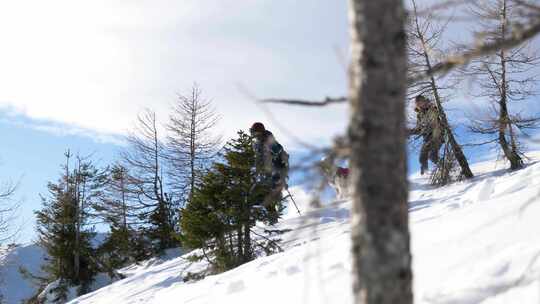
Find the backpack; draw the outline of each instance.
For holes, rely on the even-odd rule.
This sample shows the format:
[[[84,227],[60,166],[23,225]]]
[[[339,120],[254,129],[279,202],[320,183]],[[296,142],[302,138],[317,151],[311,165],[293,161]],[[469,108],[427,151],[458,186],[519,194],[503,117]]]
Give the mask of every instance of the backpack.
[[[282,145],[277,142],[276,142],[272,145],[271,149],[272,157],[272,164],[274,168],[278,171],[281,176],[281,178],[288,178],[289,162],[289,154],[284,150]]]

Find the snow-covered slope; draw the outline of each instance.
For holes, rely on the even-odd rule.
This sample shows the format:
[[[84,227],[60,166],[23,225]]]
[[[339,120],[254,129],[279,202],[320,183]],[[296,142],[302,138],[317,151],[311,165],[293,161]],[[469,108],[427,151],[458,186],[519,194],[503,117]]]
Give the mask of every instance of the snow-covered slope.
[[[34,244],[20,244],[15,246],[4,246],[0,247],[0,296],[4,302],[0,299],[0,303],[17,304],[34,296],[40,287],[37,283],[25,277],[20,271],[21,267],[28,271],[31,275],[41,277],[45,276],[41,269],[47,255],[42,248]],[[110,284],[111,280],[107,275],[99,274],[90,288],[96,289],[104,286]],[[93,240],[93,245],[97,247],[103,242],[107,235],[103,233],[97,233]],[[76,295],[74,292],[72,298]]]
[[[410,208],[413,258],[415,303],[540,303],[540,163],[532,161],[525,169],[511,173],[496,168],[493,162],[478,164],[473,168],[477,176],[472,182],[464,182],[438,189],[431,188],[423,178],[411,177]],[[149,261],[143,265],[129,267],[124,270],[128,277],[69,303],[161,303],[236,303],[352,303],[351,289],[350,222],[350,202],[340,202],[322,209],[305,212],[299,217],[290,216],[280,223],[280,228],[290,228],[294,230],[284,235],[284,252],[256,260],[230,271],[192,283],[183,283],[183,277],[205,267],[204,262],[192,263],[182,256],[162,261]],[[305,204],[306,198],[296,199]]]
[[[0,249],[0,293],[3,297],[4,302],[10,304],[21,303],[22,300],[29,298],[34,295],[38,287],[28,280],[24,279],[18,269],[22,266],[34,275],[41,275],[40,268],[43,262],[45,255],[42,249],[36,245],[31,245],[21,245],[14,248],[9,248],[5,247]]]

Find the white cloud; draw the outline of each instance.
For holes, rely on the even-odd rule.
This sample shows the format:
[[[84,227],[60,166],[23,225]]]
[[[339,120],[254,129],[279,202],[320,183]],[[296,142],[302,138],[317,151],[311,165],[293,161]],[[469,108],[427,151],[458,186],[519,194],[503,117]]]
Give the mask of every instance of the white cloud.
[[[125,146],[126,144],[124,137],[120,135],[96,131],[91,129],[88,129],[64,123],[41,119],[29,119],[11,107],[0,107],[0,123],[18,126],[35,130],[49,133],[56,136],[75,136],[88,138],[98,143],[107,143],[119,146]]]
[[[346,50],[347,33],[345,5],[322,0],[284,1],[193,0],[177,1],[141,1],[105,0],[84,1],[50,0],[23,0],[0,2],[0,36],[3,42],[0,57],[0,106],[9,106],[31,118],[54,121],[105,134],[120,134],[126,131],[138,112],[145,107],[155,108],[162,120],[166,118],[168,106],[174,101],[176,93],[186,91],[193,82],[199,82],[205,95],[213,100],[222,116],[222,131],[229,136],[240,128],[246,129],[255,120],[267,120],[262,111],[238,89],[237,84],[241,83],[259,97],[282,96],[313,98],[344,94],[346,87],[345,73],[333,50],[336,45]],[[345,109],[340,107],[307,112],[297,108],[276,110],[280,122],[312,141],[328,137],[342,129]]]

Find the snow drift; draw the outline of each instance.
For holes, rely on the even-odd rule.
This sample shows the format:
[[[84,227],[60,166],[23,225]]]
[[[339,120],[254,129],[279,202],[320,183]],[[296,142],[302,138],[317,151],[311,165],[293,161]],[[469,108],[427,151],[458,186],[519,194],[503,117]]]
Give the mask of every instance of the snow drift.
[[[46,255],[42,249],[36,245],[21,245],[16,247],[6,247],[0,248],[0,294],[2,296],[5,303],[12,304],[21,303],[21,301],[29,298],[34,295],[38,287],[33,282],[25,279],[19,271],[19,267],[23,267],[34,275],[42,275],[40,268]]]
[[[498,169],[493,161],[474,165],[473,169],[477,176],[471,181],[462,182],[442,188],[432,188],[426,179],[416,176],[411,177],[409,206],[412,243],[415,303],[485,303],[540,303],[540,162],[533,160],[525,169],[514,172]],[[191,272],[198,272],[206,267],[205,261],[192,262],[184,255],[171,254],[165,259],[156,259],[122,269],[127,278],[69,302],[78,304],[99,303],[188,303],[192,304],[213,303],[352,303],[350,239],[350,201],[332,203],[321,209],[305,211],[301,216],[294,216],[295,209],[278,225],[280,229],[293,229],[283,236],[283,252],[267,257],[263,257],[222,274],[209,276],[197,282],[184,282],[184,278]],[[310,196],[300,194],[296,196],[299,205],[306,206]]]

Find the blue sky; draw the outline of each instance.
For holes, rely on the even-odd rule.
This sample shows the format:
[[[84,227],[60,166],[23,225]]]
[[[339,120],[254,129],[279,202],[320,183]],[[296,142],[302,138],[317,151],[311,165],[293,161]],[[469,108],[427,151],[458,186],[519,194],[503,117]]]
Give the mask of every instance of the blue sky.
[[[10,117],[8,121],[0,112],[0,127],[3,143],[0,153],[0,181],[12,180],[19,183],[15,198],[20,203],[19,218],[13,225],[17,227],[21,226],[22,230],[16,241],[23,242],[33,240],[35,232],[35,223],[33,211],[40,208],[40,194],[47,195],[47,182],[56,180],[62,172],[60,165],[65,163],[64,152],[68,149],[75,153],[79,152],[82,155],[92,154],[95,161],[101,165],[106,165],[116,157],[117,151],[122,147],[109,143],[101,143],[88,136],[81,135],[55,134],[30,127],[36,122],[24,117]],[[59,124],[49,123],[57,126]]]
[[[33,210],[39,208],[39,193],[46,193],[46,183],[58,177],[65,150],[69,148],[82,154],[94,153],[94,158],[104,165],[113,159],[119,147],[119,138],[129,130],[138,113],[147,107],[155,110],[161,123],[166,121],[169,108],[178,94],[188,92],[195,81],[199,84],[205,97],[212,100],[222,118],[217,131],[226,138],[233,136],[238,129],[246,129],[255,121],[261,121],[270,126],[281,142],[292,149],[299,148],[294,138],[321,144],[330,141],[332,136],[343,131],[347,118],[345,105],[323,110],[306,110],[300,115],[295,110],[284,107],[272,107],[274,120],[267,116],[264,109],[256,105],[253,98],[272,97],[292,97],[313,98],[342,95],[346,90],[345,62],[348,53],[346,3],[321,0],[275,2],[270,0],[248,1],[229,0],[141,1],[106,0],[82,1],[50,0],[0,1],[0,35],[2,42],[0,61],[0,129],[2,136],[0,180],[21,180],[18,196],[23,200],[21,215],[25,220],[20,241],[29,241],[34,233]],[[275,126],[274,121],[279,121],[280,127]]]
[[[304,152],[296,139],[319,145],[328,144],[335,135],[343,133],[348,119],[347,106],[342,105],[319,109],[304,109],[281,106],[262,108],[253,101],[257,98],[280,97],[318,99],[328,96],[342,96],[347,91],[346,68],[348,57],[347,1],[309,0],[182,0],[129,1],[119,0],[74,1],[70,0],[0,1],[0,36],[3,40],[0,56],[0,132],[3,141],[0,150],[0,180],[21,180],[17,196],[23,202],[21,212],[24,223],[19,241],[30,241],[34,234],[33,210],[40,208],[39,193],[46,193],[46,183],[58,178],[65,149],[93,155],[98,164],[106,165],[115,158],[121,146],[121,136],[129,130],[138,113],[147,107],[155,110],[161,123],[166,121],[169,108],[178,93],[188,92],[195,81],[200,85],[204,98],[211,99],[222,118],[216,131],[228,139],[240,129],[246,129],[255,121],[264,121],[293,155],[293,161],[300,159]],[[455,118],[463,117],[463,109],[473,109],[466,97],[459,96],[454,100]],[[462,26],[450,30],[450,37],[467,37]],[[411,171],[418,170],[417,157],[413,151],[410,156],[409,166]],[[480,159],[486,152],[477,149],[468,153]],[[470,137],[460,128],[460,137],[466,142]]]

